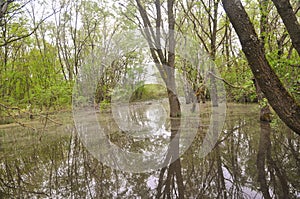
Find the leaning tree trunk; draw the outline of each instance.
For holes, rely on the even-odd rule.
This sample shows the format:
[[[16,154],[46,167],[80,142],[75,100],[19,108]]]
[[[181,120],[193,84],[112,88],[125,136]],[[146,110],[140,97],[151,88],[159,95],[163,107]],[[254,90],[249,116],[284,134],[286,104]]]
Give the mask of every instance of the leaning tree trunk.
[[[240,0],[222,0],[223,5],[226,12],[237,34],[241,43],[243,51],[246,56],[251,69],[258,84],[268,100],[270,104],[275,111],[281,119],[288,126],[295,132],[300,135],[300,107],[295,100],[285,88],[280,80],[276,74],[272,69],[270,65],[265,56],[264,50],[256,33],[254,27],[249,18]]]
[[[280,15],[287,30],[289,34],[292,41],[293,47],[295,48],[299,55],[300,55],[300,26],[299,22],[298,22],[289,0],[272,0],[272,1],[275,5],[279,14]]]

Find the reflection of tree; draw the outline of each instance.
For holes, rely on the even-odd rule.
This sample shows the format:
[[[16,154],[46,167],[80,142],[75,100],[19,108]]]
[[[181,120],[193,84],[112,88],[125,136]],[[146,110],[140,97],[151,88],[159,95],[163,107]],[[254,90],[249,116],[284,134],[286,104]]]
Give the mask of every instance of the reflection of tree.
[[[257,164],[258,176],[258,180],[260,184],[262,193],[266,199],[271,198],[270,193],[270,187],[268,186],[273,186],[273,189],[276,195],[280,198],[290,198],[288,180],[283,165],[280,165],[280,160],[274,160],[278,154],[273,157],[271,153],[272,146],[270,136],[272,130],[269,123],[262,122],[260,126],[261,127],[261,131],[258,154],[257,155]],[[267,167],[270,176],[268,176],[264,169]],[[268,178],[270,178],[270,182],[267,181]],[[267,165],[264,164],[267,163]]]
[[[221,190],[218,192],[218,196],[222,198],[227,199],[226,187],[225,183],[225,179],[222,167],[222,160],[220,154],[220,147],[217,145],[215,149],[216,151],[217,166],[218,176],[218,180],[219,178],[218,182],[217,187],[218,185],[218,190]]]
[[[203,123],[192,145],[180,159],[178,158],[179,148],[179,135],[175,119],[172,128],[172,143],[169,148],[168,155],[165,159],[168,163],[174,161],[160,170],[147,173],[129,173],[111,169],[92,157],[82,144],[79,138],[74,136],[49,135],[45,133],[39,141],[35,134],[11,131],[5,135],[0,131],[0,137],[5,141],[1,143],[0,156],[0,198],[118,198],[224,198],[269,198],[293,198],[297,198],[300,189],[299,168],[299,152],[300,138],[285,127],[276,124],[270,128],[270,124],[257,123],[259,115],[254,116],[252,111],[244,115],[236,114],[236,109],[231,113],[230,111],[223,133],[214,149],[205,158],[200,158],[199,153],[207,127]],[[116,144],[127,145],[132,141],[120,138],[115,140]],[[142,147],[147,147],[148,143],[143,143]],[[181,138],[186,135],[182,133]],[[239,109],[244,110],[241,106]]]
[[[265,162],[267,154],[270,150],[270,144],[271,146],[270,139],[270,124],[265,122],[262,122],[261,125],[261,133],[260,137],[259,146],[257,157],[257,163],[256,161],[258,173],[258,181],[260,184],[261,190],[264,196],[264,198],[269,199],[271,199],[271,196],[270,196],[268,184],[266,178],[265,166]]]
[[[165,160],[165,162],[170,162],[172,163],[168,166],[162,168],[159,175],[159,181],[157,189],[157,193],[156,198],[184,198],[184,192],[183,177],[181,171],[181,164],[179,156],[179,141],[180,129],[179,131],[180,123],[180,119],[175,118],[171,118],[171,141],[167,156]],[[164,181],[164,177],[166,178]]]
[[[157,189],[157,193],[156,198],[184,198],[184,190],[183,179],[181,171],[181,164],[180,159],[177,159],[176,161],[172,163],[167,167],[162,168],[159,177],[159,183]],[[165,175],[166,172],[166,176],[167,174],[165,181],[163,179]],[[175,197],[173,195],[174,193]],[[175,180],[176,177],[176,182]]]

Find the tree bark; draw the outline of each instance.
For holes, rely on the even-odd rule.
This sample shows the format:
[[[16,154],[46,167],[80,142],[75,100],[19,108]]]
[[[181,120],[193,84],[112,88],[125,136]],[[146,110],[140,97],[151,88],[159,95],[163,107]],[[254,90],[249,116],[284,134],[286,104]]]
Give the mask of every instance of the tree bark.
[[[175,80],[175,36],[174,32],[175,26],[175,20],[173,8],[174,6],[174,0],[168,0],[167,3],[168,22],[169,26],[169,35],[168,33],[169,39],[169,46],[167,60],[167,66],[165,70],[166,70],[168,78],[168,80],[166,83],[167,88],[170,107],[170,116],[173,117],[179,117],[181,116],[181,112],[179,100],[177,94]]]
[[[266,58],[263,47],[255,31],[254,27],[249,18],[240,0],[222,0],[223,5],[226,12],[238,36],[242,46],[242,49],[246,56],[251,69],[258,84],[268,100],[270,104],[275,111],[284,123],[291,128],[295,132],[300,135],[300,107],[295,100],[285,88],[280,80],[276,74],[272,69],[269,63]]]
[[[290,3],[289,0],[272,0],[272,1],[276,7],[278,12],[281,17],[286,28],[289,34],[292,41],[293,47],[295,48],[299,55],[300,55],[300,25],[298,21]]]

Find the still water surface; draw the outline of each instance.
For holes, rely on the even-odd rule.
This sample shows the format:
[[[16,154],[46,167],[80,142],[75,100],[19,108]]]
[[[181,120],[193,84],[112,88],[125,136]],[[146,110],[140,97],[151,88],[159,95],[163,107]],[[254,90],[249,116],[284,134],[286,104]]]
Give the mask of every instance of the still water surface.
[[[208,129],[210,113],[208,104],[202,104],[203,108],[201,114],[202,121],[191,145],[180,158],[163,168],[143,173],[131,173],[113,169],[103,164],[91,155],[77,135],[72,119],[71,113],[54,116],[58,119],[64,118],[64,126],[49,126],[42,132],[35,132],[31,130],[18,127],[5,128],[0,126],[0,198],[121,198],[192,198],[300,198],[300,138],[275,118],[271,124],[259,122],[259,110],[257,105],[228,104],[227,113],[225,124],[216,144],[211,152],[203,158],[199,154],[203,138]],[[154,150],[156,145],[164,144],[158,140],[152,143],[148,141],[138,141],[131,138],[135,135],[118,130],[116,123],[111,120],[112,113],[100,113],[99,122],[105,122],[110,140],[118,146],[137,151],[143,147]],[[135,121],[152,127],[153,134],[164,138],[172,136],[165,124],[166,114],[160,107],[148,109],[139,107],[135,115],[142,116]]]

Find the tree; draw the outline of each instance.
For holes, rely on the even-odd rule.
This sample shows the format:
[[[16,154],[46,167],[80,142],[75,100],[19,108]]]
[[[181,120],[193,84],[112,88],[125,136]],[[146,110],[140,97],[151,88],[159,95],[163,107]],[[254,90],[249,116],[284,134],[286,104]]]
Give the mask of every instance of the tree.
[[[176,92],[175,75],[175,44],[176,44],[174,31],[175,27],[174,4],[175,0],[167,0],[167,15],[168,29],[166,42],[167,46],[163,46],[161,39],[162,39],[163,17],[161,10],[161,4],[160,0],[156,0],[154,4],[156,13],[155,24],[155,28],[152,26],[149,15],[146,10],[144,5],[138,0],[136,1],[141,18],[142,18],[146,37],[150,50],[151,55],[162,78],[166,86],[168,97],[170,109],[171,125],[171,138],[172,142],[167,155],[164,162],[172,162],[168,171],[165,190],[170,190],[171,186],[171,177],[176,178],[178,185],[179,198],[184,198],[184,192],[183,194],[184,187],[182,178],[180,162],[179,155],[179,137],[176,135],[181,133],[179,129],[180,125],[181,109],[179,100]],[[167,168],[163,168],[160,175],[163,176]],[[157,197],[159,197],[161,193],[161,189],[158,189],[158,193]],[[162,177],[160,177],[160,186],[162,182]]]
[[[29,37],[34,34],[41,24],[45,22],[47,19],[53,15],[53,13],[51,13],[47,16],[43,16],[43,18],[30,29],[24,32],[20,31],[16,33],[18,34],[13,34],[8,37],[7,32],[10,32],[6,29],[11,28],[10,25],[14,23],[18,24],[18,19],[23,17],[23,19],[26,18],[25,8],[31,1],[31,0],[19,3],[13,0],[8,0],[4,2],[3,0],[0,0],[0,26],[2,30],[1,34],[0,47],[6,46],[9,44],[25,38]],[[20,28],[24,28],[22,23],[22,26],[18,26],[14,29],[18,30]],[[57,13],[57,10],[53,11]]]
[[[281,17],[286,28],[290,36],[294,47],[300,56],[300,26],[299,22],[298,22],[294,12],[290,3],[288,0],[272,0],[272,1],[276,7],[278,12]]]
[[[55,16],[55,31],[56,43],[58,54],[59,59],[61,66],[62,72],[67,80],[73,81],[74,76],[78,74],[79,63],[82,49],[85,42],[80,41],[79,28],[79,13],[81,1],[73,1],[66,0],[62,1],[53,1],[53,9],[55,9],[54,6],[56,2],[61,7],[61,11]]]
[[[244,52],[248,61],[249,65],[256,80],[262,91],[265,95],[269,102],[272,107],[281,119],[295,132],[300,135],[300,107],[299,105],[286,89],[274,71],[271,67],[265,55],[264,49],[255,31],[254,27],[249,18],[241,2],[237,0],[222,0],[223,5],[226,12],[238,36]]]
[[[218,39],[217,35],[226,25],[226,24],[219,28],[219,16],[218,12],[220,0],[210,0],[206,1],[204,0],[200,0],[200,2],[194,0],[192,1],[188,1],[180,3],[182,9],[184,13],[188,20],[192,22],[193,32],[196,36],[200,44],[204,47],[205,51],[209,54],[211,59],[214,61],[216,60],[217,50],[218,48],[224,40],[224,37]],[[218,101],[216,81],[215,77],[212,75],[210,75],[211,87],[211,91],[210,93],[212,101],[213,106],[218,106]],[[215,73],[214,68],[212,68],[210,72]],[[203,13],[198,11],[200,10],[204,10]]]
[[[178,117],[181,115],[180,104],[176,93],[175,80],[175,39],[174,30],[175,26],[174,7],[174,0],[167,0],[167,9],[168,33],[168,38],[166,42],[168,45],[164,55],[164,48],[161,42],[162,33],[161,31],[162,25],[162,21],[161,4],[160,0],[156,0],[155,3],[156,12],[157,16],[155,20],[156,28],[153,28],[149,17],[147,12],[145,8],[140,1],[141,0],[136,0],[137,6],[144,24],[146,38],[150,47],[151,55],[166,85],[170,107],[170,117]]]

